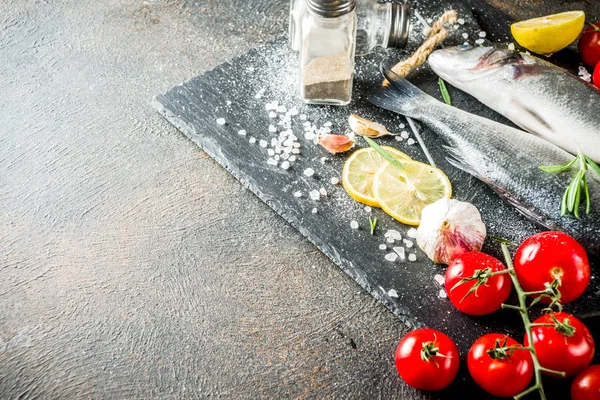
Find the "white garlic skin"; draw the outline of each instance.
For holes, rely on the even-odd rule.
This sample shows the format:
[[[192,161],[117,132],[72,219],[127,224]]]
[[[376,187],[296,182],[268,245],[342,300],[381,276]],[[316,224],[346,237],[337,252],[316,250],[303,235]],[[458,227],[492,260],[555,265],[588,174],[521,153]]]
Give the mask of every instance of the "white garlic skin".
[[[477,208],[470,203],[444,198],[426,206],[422,211],[420,225],[417,230],[417,244],[427,255],[433,261],[437,263],[449,264],[455,258],[468,251],[480,251],[486,236],[486,227]]]

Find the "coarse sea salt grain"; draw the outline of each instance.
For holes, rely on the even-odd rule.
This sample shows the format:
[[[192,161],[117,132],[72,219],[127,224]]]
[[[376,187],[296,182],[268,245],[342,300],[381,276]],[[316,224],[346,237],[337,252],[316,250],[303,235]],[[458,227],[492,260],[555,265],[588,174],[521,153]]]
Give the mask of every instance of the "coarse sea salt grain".
[[[226,102],[226,106],[227,104],[228,106],[232,104],[233,103],[229,100],[227,100]]]
[[[399,136],[395,136],[395,140],[398,141],[403,141],[403,138],[402,137],[398,135]]]
[[[380,244],[379,247],[380,250],[385,250],[387,249],[387,245],[383,244]]]
[[[371,213],[372,209],[370,206],[365,206],[364,208],[365,212],[370,213]]]
[[[302,192],[301,191],[297,191],[293,193],[294,197],[298,198],[302,196]]]
[[[400,136],[404,139],[408,139],[409,137],[409,133],[406,131],[402,131],[400,134]]]
[[[507,44],[509,45],[507,46],[509,50],[513,51],[515,50],[515,46],[514,43],[509,43],[511,44]]]
[[[388,238],[392,238],[396,240],[401,240],[401,233],[396,230],[390,229],[389,231],[388,229],[384,235],[384,237]]]
[[[268,131],[271,133],[273,133],[277,131],[277,129],[274,125],[270,124],[268,128]]]
[[[254,144],[256,142],[256,138],[252,137],[250,138],[249,139],[249,143]]]
[[[444,289],[440,289],[439,293],[438,294],[439,297],[442,298],[447,298],[447,294]]]
[[[463,33],[462,36],[465,40],[466,39],[470,36],[466,33]]]
[[[444,276],[440,275],[441,274],[437,274],[434,276],[434,280],[440,285],[444,285],[445,281],[445,280]]]
[[[311,168],[306,168],[308,169],[305,169],[303,173],[305,173],[303,174],[309,177],[313,176],[315,171]]]
[[[358,229],[359,225],[357,221],[356,220],[352,220],[350,223],[350,227],[353,229]]]
[[[410,228],[407,232],[407,236],[411,238],[416,238],[417,236],[417,229],[413,228]]]
[[[267,154],[272,157],[273,156],[275,155],[275,151],[272,149],[267,149]]]
[[[224,118],[217,118],[216,121],[217,124],[220,125],[225,125],[226,121]]]
[[[405,249],[404,247],[396,246],[398,247],[393,247],[393,250],[397,253],[401,260],[404,260],[405,258]]]
[[[320,200],[320,194],[318,190],[311,190],[309,193],[309,195],[310,199],[316,201]]]
[[[394,289],[390,289],[388,292],[388,296],[391,297],[399,298],[397,297],[399,297],[397,291]]]
[[[265,91],[264,87],[263,89],[261,89],[255,94],[255,98],[258,99],[262,98],[263,94],[264,96]]]
[[[278,163],[275,159],[271,158],[268,158],[267,163],[267,164],[272,165],[277,165]]]
[[[462,18],[458,18],[457,21],[460,25],[463,25],[465,22],[466,21]]]
[[[580,65],[578,74],[581,79],[587,82],[591,82],[592,75],[588,72],[586,68]]]
[[[409,145],[413,145],[417,142],[414,139],[410,138],[407,140],[407,144]]]
[[[277,113],[275,111],[271,111],[268,116],[270,117],[268,118],[272,118],[272,119],[277,117]]]
[[[488,35],[487,34],[485,31],[482,31],[478,33],[479,37],[484,38]]]
[[[395,242],[394,238],[388,237],[387,239],[386,237],[386,242],[391,243],[389,244],[393,244]]]
[[[483,44],[485,41],[485,39],[478,39],[474,41],[476,42],[474,43],[479,44]]]
[[[292,155],[290,157],[289,155],[289,160],[290,162],[294,162],[296,160],[296,156]]]
[[[403,241],[407,248],[412,248],[413,246],[413,242],[411,240],[405,239]]]
[[[308,117],[304,114],[300,114],[299,116],[300,120],[306,120],[307,118]]]
[[[417,258],[415,254],[413,253],[408,255],[408,260],[412,262],[412,261],[416,261]]]
[[[265,148],[267,147],[268,143],[266,140],[260,140],[259,142],[259,146]]]
[[[391,262],[395,262],[398,258],[398,254],[394,252],[390,253],[387,253],[384,258],[386,258],[384,259]]]
[[[331,184],[336,185],[339,183],[339,179],[336,177],[332,177],[330,180]]]
[[[323,126],[324,127],[331,127],[332,125],[333,124],[329,121],[328,121],[324,123]]]
[[[319,192],[321,196],[327,196],[327,192],[325,188],[324,189],[323,187],[319,189]]]
[[[280,166],[282,169],[286,170],[290,168],[290,164],[289,161],[283,161]]]
[[[313,213],[311,214],[317,214],[318,211],[317,208],[312,208],[311,212]]]
[[[244,136],[247,134],[246,130],[242,129],[238,131],[238,134]]]

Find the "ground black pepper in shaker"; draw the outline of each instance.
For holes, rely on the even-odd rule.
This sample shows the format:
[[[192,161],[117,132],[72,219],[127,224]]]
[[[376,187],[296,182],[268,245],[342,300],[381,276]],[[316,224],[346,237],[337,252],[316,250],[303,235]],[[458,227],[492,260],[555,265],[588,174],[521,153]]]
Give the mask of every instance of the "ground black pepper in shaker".
[[[346,105],[351,100],[354,71],[354,65],[356,25],[355,0],[307,0],[307,10],[303,18],[302,31],[302,40],[300,52],[300,96],[306,103],[313,104]]]

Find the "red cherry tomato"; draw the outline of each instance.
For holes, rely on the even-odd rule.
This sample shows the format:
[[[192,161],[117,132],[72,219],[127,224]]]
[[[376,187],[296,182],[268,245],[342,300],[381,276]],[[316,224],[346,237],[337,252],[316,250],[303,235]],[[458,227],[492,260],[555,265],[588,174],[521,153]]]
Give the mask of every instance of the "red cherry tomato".
[[[593,74],[593,83],[596,87],[600,89],[600,63],[598,63],[595,68]]]
[[[545,283],[551,283],[555,278],[560,280],[559,289],[561,293],[561,302],[564,304],[572,301],[579,297],[586,289],[590,280],[590,268],[587,255],[583,247],[574,239],[565,233],[549,231],[537,234],[525,240],[517,250],[514,260],[514,267],[518,279],[525,291],[540,291],[545,289]],[[544,298],[542,302],[549,303],[548,299]]]
[[[600,365],[591,365],[580,373],[574,380],[571,386],[571,400],[600,400]]]
[[[400,375],[407,384],[418,389],[432,391],[444,389],[454,380],[459,368],[460,358],[457,346],[447,335],[433,329],[426,328],[415,330],[405,335],[398,345],[395,354],[395,364]]]
[[[589,365],[593,358],[595,350],[595,346],[593,338],[587,327],[579,320],[575,316],[562,312],[545,314],[535,320],[532,324],[555,324],[553,317],[559,322],[566,323],[574,329],[568,334],[562,333],[555,326],[534,326],[532,329],[532,335],[533,345],[536,350],[539,362],[541,366],[552,370],[565,372],[565,377],[570,377],[575,375]],[[530,345],[526,334],[524,341],[526,347]]]
[[[504,266],[498,259],[481,252],[468,252],[460,255],[449,264],[445,276],[445,286],[450,300],[455,307],[464,313],[477,316],[491,313],[497,310],[508,297],[512,286],[511,280],[508,274],[497,275],[484,279],[483,283],[479,285],[477,279],[458,284],[463,279],[472,277],[476,271],[489,271],[489,273],[506,270]],[[473,292],[467,294],[476,284],[477,286]]]
[[[490,394],[501,397],[511,397],[520,393],[527,387],[533,376],[534,371],[533,362],[530,351],[526,350],[514,350],[512,349],[524,347],[512,338],[502,334],[492,333],[483,336],[476,340],[469,351],[467,361],[470,374],[477,384]]]
[[[595,67],[600,60],[600,22],[586,28],[581,35],[578,42],[578,47],[582,60],[591,67]]]

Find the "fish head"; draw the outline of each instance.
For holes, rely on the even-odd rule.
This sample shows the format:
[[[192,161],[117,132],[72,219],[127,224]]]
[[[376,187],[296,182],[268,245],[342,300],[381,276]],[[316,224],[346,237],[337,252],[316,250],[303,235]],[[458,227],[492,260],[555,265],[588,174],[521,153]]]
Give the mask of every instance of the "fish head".
[[[434,72],[454,86],[460,87],[469,82],[488,77],[492,75],[508,69],[512,69],[513,65],[523,63],[523,58],[519,52],[491,47],[461,45],[456,47],[450,47],[434,51],[428,58],[429,63]]]

